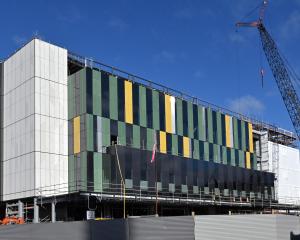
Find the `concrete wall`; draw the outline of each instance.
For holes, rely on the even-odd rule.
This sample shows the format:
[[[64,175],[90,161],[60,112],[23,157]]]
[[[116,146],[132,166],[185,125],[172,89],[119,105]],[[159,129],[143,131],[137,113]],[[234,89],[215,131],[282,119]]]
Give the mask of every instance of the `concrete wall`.
[[[65,193],[68,188],[67,182],[68,178],[68,159],[67,152],[68,148],[67,109],[67,52],[66,50],[37,39],[34,39],[10,57],[4,63],[4,88],[3,131],[4,135],[3,144],[3,201],[34,196],[59,194],[58,188]]]

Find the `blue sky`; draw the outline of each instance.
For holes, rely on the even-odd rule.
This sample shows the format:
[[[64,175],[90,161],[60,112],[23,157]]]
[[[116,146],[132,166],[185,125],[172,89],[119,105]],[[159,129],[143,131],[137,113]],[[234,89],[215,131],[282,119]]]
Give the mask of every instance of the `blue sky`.
[[[247,114],[287,129],[293,129],[277,87],[261,49],[257,30],[248,28],[236,30],[234,24],[260,3],[262,0],[155,0],[151,1],[141,0],[97,1],[41,1],[22,1],[10,0],[2,3],[0,12],[2,25],[1,32],[0,57],[4,58],[27,41],[35,34],[46,40],[60,45],[77,53],[106,63],[198,97],[214,104]],[[284,54],[296,71],[300,74],[300,59],[298,58],[300,50],[300,0],[277,0],[271,1],[266,12],[265,22],[268,29]],[[264,89],[261,87],[260,72],[261,61],[265,69]],[[257,15],[255,14],[244,20],[255,20]]]

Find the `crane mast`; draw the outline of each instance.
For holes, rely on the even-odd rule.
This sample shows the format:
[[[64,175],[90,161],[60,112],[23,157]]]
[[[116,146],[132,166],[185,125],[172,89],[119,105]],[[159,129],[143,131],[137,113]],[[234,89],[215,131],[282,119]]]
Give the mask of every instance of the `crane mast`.
[[[289,114],[291,120],[296,132],[298,138],[300,141],[300,102],[294,86],[292,81],[292,77],[289,73],[284,61],[280,54],[275,42],[264,26],[263,21],[264,14],[268,1],[264,0],[262,4],[260,9],[260,13],[258,21],[250,22],[246,23],[242,22],[238,22],[236,25],[239,27],[255,27],[258,29],[263,49],[279,90],[284,103]]]
[[[271,69],[281,95],[288,112],[291,120],[296,132],[298,139],[300,139],[300,103],[299,98],[293,85],[291,78],[283,60],[279,53],[278,49],[274,41],[262,23],[257,26],[258,27],[263,49],[268,62]]]

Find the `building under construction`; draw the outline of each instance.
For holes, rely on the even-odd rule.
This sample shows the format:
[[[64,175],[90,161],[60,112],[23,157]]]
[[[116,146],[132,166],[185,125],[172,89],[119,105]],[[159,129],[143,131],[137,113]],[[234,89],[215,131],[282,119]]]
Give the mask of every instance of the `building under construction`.
[[[1,63],[1,188],[2,216],[19,216],[28,221],[85,220],[87,210],[95,211],[96,217],[109,218],[123,217],[125,215],[186,215],[192,213],[265,212],[273,210],[298,210],[300,203],[300,174],[299,151],[295,146],[296,137],[293,133],[210,104],[170,88],[160,85],[126,72],[75,54],[65,49],[38,39],[33,39]]]

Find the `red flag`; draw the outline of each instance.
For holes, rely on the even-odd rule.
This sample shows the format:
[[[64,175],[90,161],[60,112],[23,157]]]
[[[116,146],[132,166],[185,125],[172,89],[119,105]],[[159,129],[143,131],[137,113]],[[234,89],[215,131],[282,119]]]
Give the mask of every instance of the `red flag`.
[[[151,157],[151,162],[152,164],[155,160],[156,148],[156,143],[155,142],[153,146],[152,159]]]
[[[157,146],[156,131],[154,131],[154,133],[153,137],[154,143],[152,151],[152,157],[150,162],[153,163],[155,161],[155,157]]]

